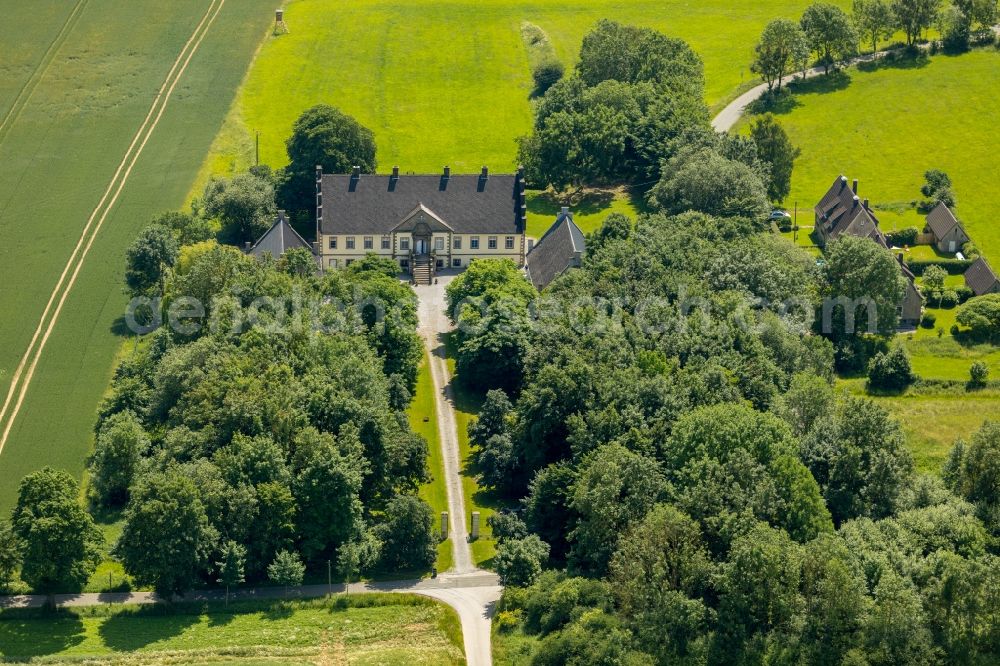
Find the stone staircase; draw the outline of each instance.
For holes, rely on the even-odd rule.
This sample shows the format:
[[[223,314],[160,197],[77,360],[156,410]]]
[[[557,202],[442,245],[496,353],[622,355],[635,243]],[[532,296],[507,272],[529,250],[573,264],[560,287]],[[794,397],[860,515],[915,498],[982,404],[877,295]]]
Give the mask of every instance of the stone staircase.
[[[421,257],[416,257],[413,262],[412,274],[415,284],[420,285],[431,285],[433,277],[433,272],[431,259],[428,255]]]

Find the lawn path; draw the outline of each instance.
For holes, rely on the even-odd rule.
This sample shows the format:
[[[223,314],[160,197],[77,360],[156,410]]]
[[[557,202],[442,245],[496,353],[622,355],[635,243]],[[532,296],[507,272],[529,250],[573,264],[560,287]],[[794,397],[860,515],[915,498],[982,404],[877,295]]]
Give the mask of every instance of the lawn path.
[[[90,250],[104,222],[116,203],[135,165],[162,117],[173,92],[227,0],[212,0],[206,12],[173,64],[151,105],[148,114],[136,133],[119,166],[100,201],[93,211],[51,294],[31,340],[11,380],[8,392],[0,412],[0,425],[3,429],[0,439],[0,454],[5,445],[18,413],[23,403],[42,352]],[[58,297],[58,303],[53,311],[52,307]],[[67,275],[72,268],[72,273],[67,281]],[[16,392],[17,400],[11,405]]]

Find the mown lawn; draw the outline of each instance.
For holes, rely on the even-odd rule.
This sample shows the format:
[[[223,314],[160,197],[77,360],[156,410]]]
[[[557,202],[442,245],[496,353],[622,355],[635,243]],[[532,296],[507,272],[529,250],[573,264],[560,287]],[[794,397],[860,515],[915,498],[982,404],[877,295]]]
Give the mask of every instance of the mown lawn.
[[[110,606],[81,608],[53,613],[6,611],[0,614],[0,659],[44,658],[45,663],[104,663],[159,664],[165,663],[288,664],[338,663],[399,665],[426,664],[464,664],[461,630],[457,616],[450,608],[424,597],[384,594],[326,600],[273,603],[246,602],[197,606],[183,605],[175,609]]]
[[[0,188],[0,308],[5,315],[0,323],[0,395],[6,395],[11,376],[33,333],[50,294],[88,218],[108,184],[167,73],[209,5],[203,0],[112,2],[108,0],[7,3],[0,38],[0,123],[25,84],[32,92],[0,133],[0,160],[4,164]],[[108,385],[112,363],[121,341],[116,323],[128,302],[122,291],[123,251],[154,214],[181,206],[231,103],[250,59],[273,16],[273,4],[258,0],[226,3],[189,67],[91,250],[36,369],[29,392],[0,459],[0,515],[6,514],[14,500],[21,476],[48,463],[81,475],[99,399]],[[48,51],[77,4],[81,10],[62,38]]]
[[[321,102],[331,103],[357,118],[376,133],[381,171],[398,164],[404,171],[435,172],[447,163],[457,172],[477,171],[483,163],[498,171],[515,168],[515,138],[530,130],[532,83],[527,49],[521,35],[522,22],[530,22],[546,33],[558,58],[570,68],[575,62],[583,36],[603,17],[651,27],[687,40],[705,61],[708,103],[716,101],[753,77],[748,68],[754,43],[767,19],[782,15],[797,19],[808,0],[776,0],[766,3],[707,0],[696,4],[682,0],[635,0],[610,4],[603,0],[375,0],[347,3],[337,0],[291,0],[284,17],[291,33],[269,39],[262,49],[200,176],[246,168],[254,158],[254,136],[260,131],[260,160],[277,168],[286,162],[284,144],[295,118],[308,106]]]
[[[919,190],[925,169],[943,168],[952,178],[958,202],[956,210],[973,239],[994,265],[1000,264],[1000,233],[997,204],[1000,199],[1000,183],[996,178],[996,157],[1000,147],[1000,106],[997,102],[997,83],[1000,79],[1000,51],[990,48],[956,56],[938,55],[916,61],[906,61],[868,71],[851,70],[798,85],[794,96],[777,110],[780,121],[803,152],[795,165],[792,193],[785,202],[790,206],[797,202],[801,213],[811,216],[811,209],[840,173],[860,180],[860,196],[869,198],[878,209],[885,231],[906,226],[922,226],[923,218],[906,206],[921,197]]]
[[[428,469],[432,478],[419,489],[419,496],[431,506],[435,514],[435,526],[439,524],[441,512],[448,510],[447,492],[443,458],[440,445],[434,389],[426,354],[420,365],[416,389],[408,413],[411,428],[417,433],[424,437],[428,444]],[[440,542],[435,566],[440,571],[445,571],[453,566],[453,558],[450,538]]]

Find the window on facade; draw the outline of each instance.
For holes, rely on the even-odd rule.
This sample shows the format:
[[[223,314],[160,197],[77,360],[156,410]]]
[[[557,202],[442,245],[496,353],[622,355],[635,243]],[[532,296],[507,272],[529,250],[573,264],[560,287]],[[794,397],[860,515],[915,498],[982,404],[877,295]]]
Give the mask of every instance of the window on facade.
[[[337,268],[338,262],[338,260],[334,258],[330,258],[328,263],[328,267],[333,268]]]
[[[505,249],[509,250],[514,249],[514,237],[512,236],[508,236],[506,237],[505,238]]]
[[[434,239],[434,248],[436,251],[440,251],[444,250],[444,239],[439,237]]]
[[[409,267],[409,263],[408,259],[402,259],[401,258],[400,263],[401,268],[406,269]]]
[[[389,250],[391,247],[391,241],[389,237],[382,237],[381,242],[381,250]]]
[[[345,266],[350,266],[353,262],[355,260],[351,259],[347,259],[345,262]]]
[[[453,245],[453,249],[457,250],[462,249],[462,239],[459,237],[454,237],[452,245]]]
[[[331,236],[328,240],[328,248],[332,250],[338,249],[337,248],[337,239],[335,236]]]
[[[478,236],[474,236],[470,238],[470,249],[476,250],[479,249],[479,238]]]
[[[410,238],[401,238],[400,241],[400,249],[403,251],[409,251],[410,247]]]
[[[351,250],[355,249],[355,238],[353,237],[347,237],[346,240],[346,249]]]
[[[373,249],[373,237],[364,237],[363,242],[363,246],[365,250],[369,250]]]
[[[497,237],[493,236],[489,236],[491,237],[488,237],[488,249],[497,249]]]
[[[452,266],[455,267],[461,267],[461,259],[459,258],[455,258],[453,259],[452,260]]]

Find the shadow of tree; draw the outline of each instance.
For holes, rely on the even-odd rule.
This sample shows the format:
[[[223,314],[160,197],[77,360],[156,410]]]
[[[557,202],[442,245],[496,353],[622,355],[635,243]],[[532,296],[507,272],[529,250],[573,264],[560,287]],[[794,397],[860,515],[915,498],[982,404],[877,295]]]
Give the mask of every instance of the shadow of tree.
[[[137,609],[130,609],[114,614],[101,624],[98,632],[106,646],[117,651],[133,651],[157,642],[180,635],[188,628],[199,622],[199,613],[194,610],[177,611],[166,606],[151,606]]]
[[[917,50],[904,48],[888,53],[877,59],[859,63],[857,67],[860,71],[867,72],[877,71],[881,69],[919,69],[925,67],[930,63],[931,57],[925,50]]]
[[[74,613],[63,611],[51,611],[29,617],[21,616],[17,613],[5,613],[0,616],[0,657],[4,662],[22,660],[60,653],[81,643],[84,639],[84,626],[79,616]]]

